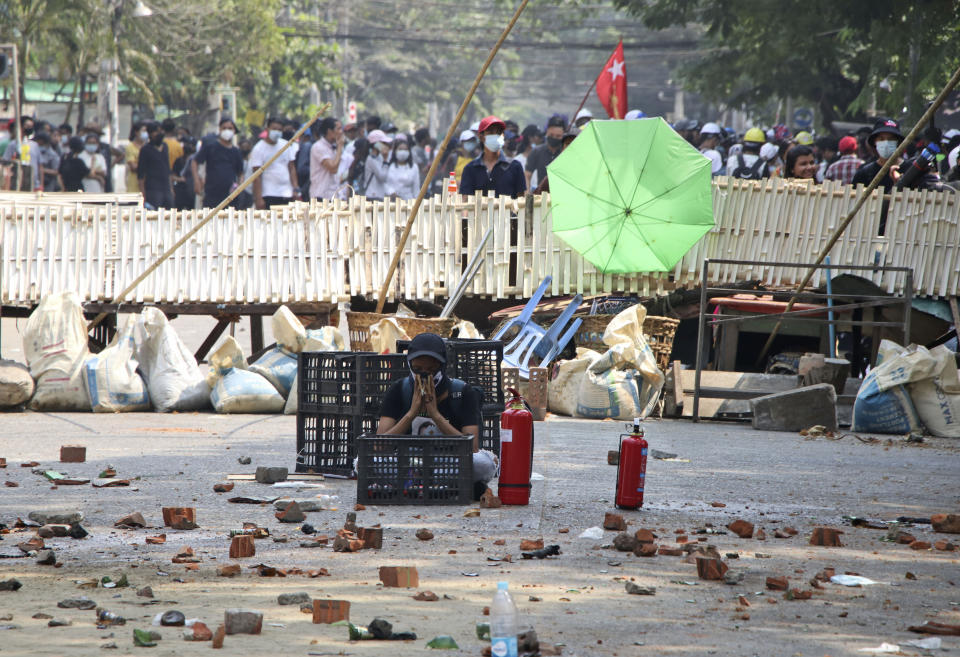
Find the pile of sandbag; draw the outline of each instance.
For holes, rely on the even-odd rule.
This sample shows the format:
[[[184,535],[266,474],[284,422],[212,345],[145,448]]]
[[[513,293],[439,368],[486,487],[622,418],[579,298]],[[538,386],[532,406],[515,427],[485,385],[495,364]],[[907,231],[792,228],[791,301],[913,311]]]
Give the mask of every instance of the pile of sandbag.
[[[87,411],[91,409],[84,383],[84,364],[89,354],[87,343],[88,338],[79,295],[74,292],[62,292],[44,297],[28,319],[23,336],[24,350],[31,376],[37,384],[28,408],[39,411]]]
[[[883,340],[879,347],[877,365],[868,373],[860,387],[855,401],[853,415],[853,430],[872,433],[915,434],[926,430],[934,436],[960,438],[960,382],[954,353],[942,345],[930,350],[915,344],[905,348],[891,341]]]
[[[11,360],[0,359],[0,410],[17,408],[29,402],[35,390],[35,384],[28,368],[21,364]]]
[[[646,417],[654,410],[664,381],[664,376],[657,366],[656,358],[642,333],[646,310],[642,305],[634,305],[612,318],[605,331],[602,342],[609,348],[602,354],[586,348],[577,348],[577,359],[558,362],[553,369],[552,376],[548,384],[548,406],[550,411],[561,414],[594,419],[612,418],[627,420]]]

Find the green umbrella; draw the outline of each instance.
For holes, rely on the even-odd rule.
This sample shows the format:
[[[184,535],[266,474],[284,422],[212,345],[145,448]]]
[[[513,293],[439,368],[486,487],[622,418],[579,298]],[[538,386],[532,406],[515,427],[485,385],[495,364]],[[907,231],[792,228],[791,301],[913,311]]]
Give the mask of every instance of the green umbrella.
[[[633,120],[592,120],[568,147],[548,167],[554,232],[604,273],[628,273],[670,270],[714,224],[711,185],[711,163],[660,118]]]

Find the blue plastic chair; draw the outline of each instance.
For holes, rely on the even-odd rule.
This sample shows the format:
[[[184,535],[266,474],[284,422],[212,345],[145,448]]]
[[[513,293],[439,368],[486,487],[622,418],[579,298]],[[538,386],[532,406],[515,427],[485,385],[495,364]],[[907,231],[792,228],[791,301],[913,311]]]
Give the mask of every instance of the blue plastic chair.
[[[520,315],[507,321],[496,333],[491,339],[494,340],[501,340],[502,336],[506,335],[511,328],[518,327],[522,333],[524,327],[530,323],[532,318],[532,314],[544,295],[547,288],[552,281],[552,276],[546,276],[528,301]]]
[[[582,296],[578,293],[549,328],[545,329],[530,320],[534,308],[528,303],[518,320],[527,315],[526,321],[521,325],[519,334],[504,349],[503,361],[509,366],[518,368],[520,375],[529,379],[529,363],[532,356],[536,355],[539,360],[538,367],[545,367],[556,358],[574,336],[582,323],[580,318],[570,321],[582,303]],[[512,322],[496,333],[495,339],[499,339],[510,325],[516,325],[520,322]],[[549,280],[548,276],[538,290],[540,294]]]

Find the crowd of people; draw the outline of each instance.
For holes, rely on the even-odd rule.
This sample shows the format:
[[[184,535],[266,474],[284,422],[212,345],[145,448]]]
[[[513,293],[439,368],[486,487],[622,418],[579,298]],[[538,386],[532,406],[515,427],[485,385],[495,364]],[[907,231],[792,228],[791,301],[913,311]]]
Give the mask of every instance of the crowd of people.
[[[407,134],[375,115],[347,125],[332,117],[324,118],[302,134],[298,142],[283,150],[301,126],[296,120],[273,116],[249,136],[241,134],[233,118],[223,117],[216,131],[198,139],[172,119],[136,121],[123,146],[105,143],[102,129],[93,122],[74,133],[72,126],[22,117],[23,145],[16,143],[13,121],[0,125],[0,151],[4,167],[3,189],[13,189],[16,169],[20,168],[21,190],[117,192],[113,171],[122,164],[126,191],[142,193],[147,208],[175,208],[216,207],[259,168],[267,169],[232,202],[235,207],[263,209],[301,199],[347,198],[356,194],[371,199],[415,199],[435,157],[440,159],[428,191],[441,194],[452,171],[461,194],[490,191],[512,197],[549,190],[547,167],[594,117],[584,108],[570,122],[566,116],[554,113],[542,127],[489,116],[462,130],[443,152],[438,152],[437,140],[424,127]],[[905,138],[898,121],[882,118],[852,134],[816,136],[810,131],[791,132],[785,125],[748,129],[741,135],[716,123],[682,119],[672,124],[676,131],[711,162],[711,174],[758,180],[773,177],[821,182],[831,180],[847,184],[868,184]],[[960,188],[960,131],[927,128],[881,181],[886,191],[896,185],[932,189]],[[633,109],[624,120],[644,118],[644,113]]]

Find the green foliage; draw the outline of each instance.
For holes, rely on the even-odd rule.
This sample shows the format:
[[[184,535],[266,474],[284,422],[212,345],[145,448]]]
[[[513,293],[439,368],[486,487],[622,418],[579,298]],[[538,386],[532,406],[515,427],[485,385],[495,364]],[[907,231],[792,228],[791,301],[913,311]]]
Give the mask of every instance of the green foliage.
[[[774,98],[791,97],[816,104],[823,124],[838,119],[862,118],[875,99],[878,112],[898,117],[918,118],[926,102],[937,92],[960,62],[960,4],[950,0],[929,0],[915,4],[894,0],[669,0],[613,0],[616,5],[638,15],[650,28],[661,29],[674,25],[700,24],[707,30],[698,55],[679,68],[686,86],[712,101],[732,106],[761,106]],[[880,89],[880,80],[886,80],[890,91]]]

